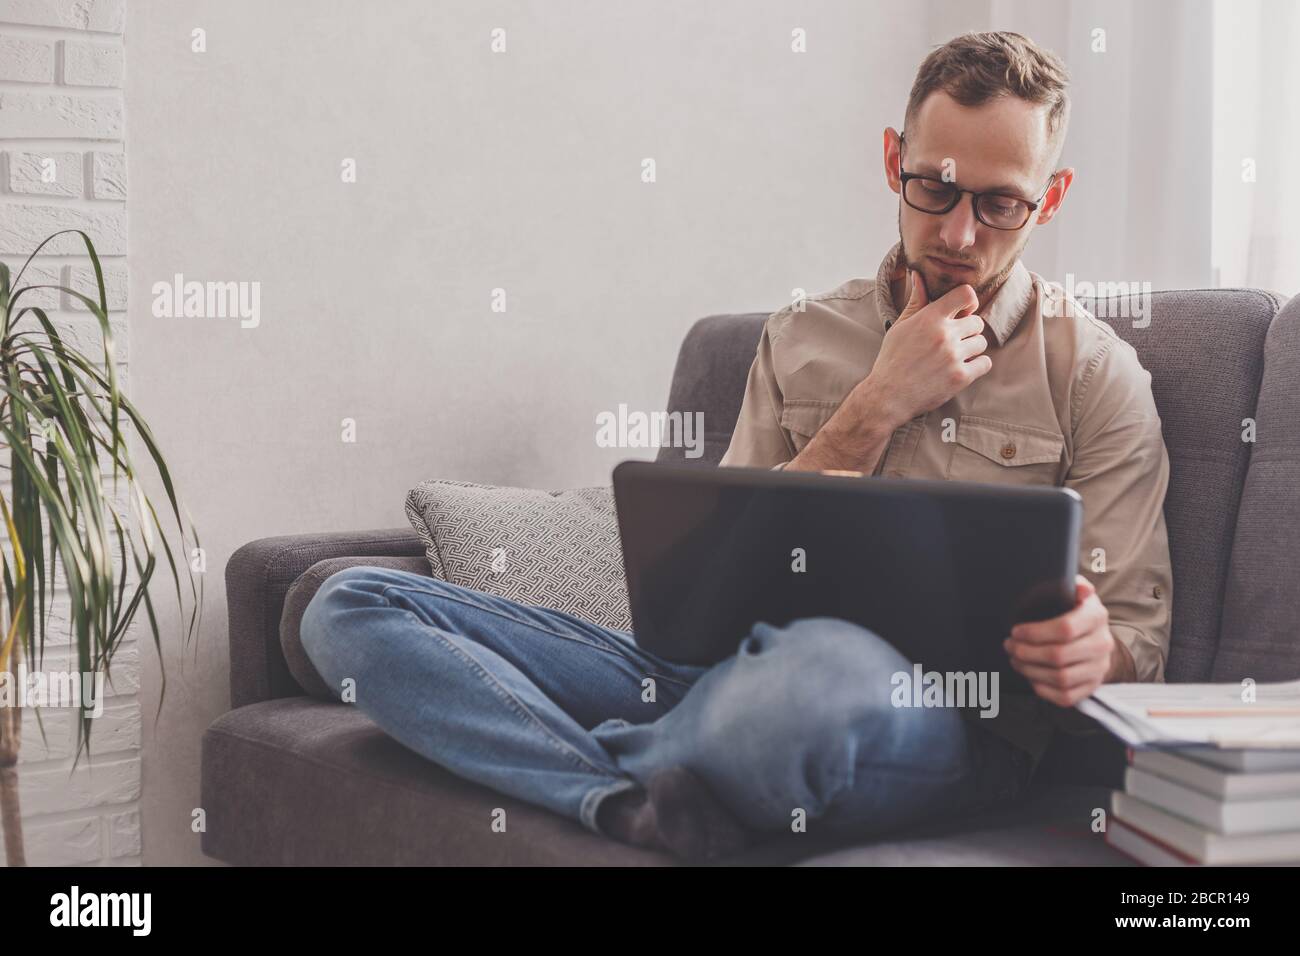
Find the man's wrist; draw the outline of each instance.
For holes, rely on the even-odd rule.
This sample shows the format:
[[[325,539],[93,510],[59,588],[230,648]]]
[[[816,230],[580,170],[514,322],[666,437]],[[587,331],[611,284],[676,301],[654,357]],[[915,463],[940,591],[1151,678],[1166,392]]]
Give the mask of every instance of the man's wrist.
[[[857,421],[866,423],[875,428],[878,435],[888,436],[908,422],[912,416],[900,412],[894,408],[890,397],[870,375],[850,394],[848,401],[854,402]]]
[[[866,471],[873,470],[881,452],[893,431],[871,421],[855,420],[847,416],[839,422],[832,420],[827,422],[821,435],[824,444],[839,451],[836,462],[829,466]]]
[[[860,425],[843,427],[844,417],[836,418],[839,412],[823,425],[798,455],[787,465],[786,470],[818,471],[837,470],[866,471],[872,470],[886,439],[878,440],[875,436],[873,428]]]
[[[844,452],[847,460],[840,466],[872,472],[894,432],[906,422],[895,414],[873,381],[869,378],[853,391],[824,427],[826,441]]]
[[[869,377],[853,390],[803,449],[787,466],[786,470],[820,471],[831,470],[873,471],[896,429],[906,422],[905,418],[900,420],[884,400],[874,382]]]

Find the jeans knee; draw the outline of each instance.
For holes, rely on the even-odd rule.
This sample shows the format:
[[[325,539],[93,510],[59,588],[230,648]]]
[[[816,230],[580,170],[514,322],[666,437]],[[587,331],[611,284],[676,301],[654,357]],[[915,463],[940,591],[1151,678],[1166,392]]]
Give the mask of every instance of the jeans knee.
[[[871,712],[888,703],[894,675],[901,671],[910,673],[911,663],[888,642],[868,628],[838,618],[804,618],[780,628],[759,624],[743,642],[738,656],[746,669],[755,672],[761,669],[774,672],[807,705],[800,710],[812,720],[828,716],[843,718],[859,712]],[[766,674],[758,679],[766,682]]]
[[[922,775],[932,771],[944,775],[960,765],[964,728],[958,711],[895,707],[892,694],[895,674],[911,672],[911,662],[884,639],[868,629],[840,619],[810,617],[781,628],[760,625],[744,640],[718,704],[726,706],[713,726],[737,740],[752,740],[748,749],[769,776],[786,781],[789,795],[801,794],[800,805],[817,814],[870,768],[908,768]],[[791,798],[782,790],[779,800]]]
[[[300,640],[309,657],[320,667],[319,658],[343,631],[338,625],[340,615],[365,603],[366,596],[379,593],[385,583],[378,577],[384,569],[361,566],[354,566],[338,571],[322,582],[304,610],[299,627]]]

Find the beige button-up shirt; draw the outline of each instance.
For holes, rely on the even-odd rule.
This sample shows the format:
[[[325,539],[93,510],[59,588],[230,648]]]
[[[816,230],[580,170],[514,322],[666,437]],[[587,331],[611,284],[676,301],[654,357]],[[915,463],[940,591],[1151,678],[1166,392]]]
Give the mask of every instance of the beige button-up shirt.
[[[1052,284],[1017,263],[1000,290],[983,310],[992,369],[951,400],[895,431],[873,474],[882,476],[1064,486],[1076,490],[1084,504],[1079,571],[1092,582],[1109,613],[1111,632],[1132,653],[1139,681],[1162,681],[1169,646],[1172,576],[1163,508],[1170,467],[1148,374],[1131,346]],[[780,468],[799,452],[873,366],[885,335],[898,317],[889,285],[898,268],[899,245],[893,246],[874,279],[853,278],[835,290],[784,308],[768,318],[751,368],[737,426],[720,465]],[[1002,714],[983,723],[1039,758],[1054,727],[1083,728],[1081,716],[1035,697],[1003,702]]]

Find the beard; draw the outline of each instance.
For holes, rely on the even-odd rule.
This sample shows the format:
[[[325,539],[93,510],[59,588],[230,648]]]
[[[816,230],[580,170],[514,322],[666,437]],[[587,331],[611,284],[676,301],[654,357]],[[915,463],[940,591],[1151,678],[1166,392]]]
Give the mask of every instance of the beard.
[[[970,284],[976,292],[980,310],[985,309],[1004,283],[1018,261],[1027,239],[1021,241],[1006,261],[990,276],[973,281],[963,280],[946,275],[932,275],[928,268],[929,263],[922,261],[923,254],[913,257],[902,235],[900,210],[899,232],[901,261],[909,268],[920,273],[924,279],[929,300],[934,301],[958,286],[964,284]],[[935,248],[934,253],[944,257],[966,262],[975,267],[977,276],[984,276],[984,264],[974,260],[967,260]]]

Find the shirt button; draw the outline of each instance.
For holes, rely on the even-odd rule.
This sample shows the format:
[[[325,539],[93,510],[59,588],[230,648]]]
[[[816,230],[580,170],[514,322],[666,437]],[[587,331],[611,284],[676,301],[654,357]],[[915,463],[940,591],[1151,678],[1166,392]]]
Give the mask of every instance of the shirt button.
[[[1001,448],[1000,453],[1004,459],[1010,459],[1014,457],[1016,453],[1016,446],[1012,443],[1007,443]]]
[[[1160,599],[1163,595],[1163,590],[1161,586],[1155,585],[1152,590],[1153,597]]]

